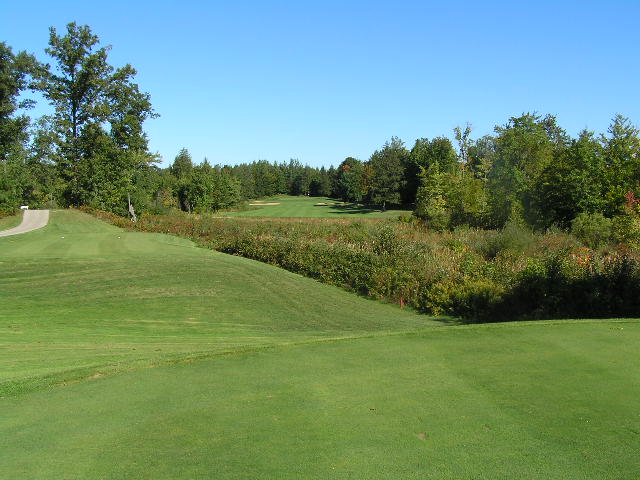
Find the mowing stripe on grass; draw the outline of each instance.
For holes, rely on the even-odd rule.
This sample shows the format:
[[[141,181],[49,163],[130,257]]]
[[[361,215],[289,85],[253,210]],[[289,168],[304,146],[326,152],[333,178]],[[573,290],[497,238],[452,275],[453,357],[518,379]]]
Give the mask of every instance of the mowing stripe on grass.
[[[232,350],[347,336],[412,329],[441,324],[426,317],[361,298],[268,265],[195,247],[191,241],[165,235],[127,232],[75,211],[53,211],[49,226],[28,234],[0,239],[0,327],[6,334],[0,354],[0,395],[11,395],[87,377],[169,362],[194,355],[215,354]]]

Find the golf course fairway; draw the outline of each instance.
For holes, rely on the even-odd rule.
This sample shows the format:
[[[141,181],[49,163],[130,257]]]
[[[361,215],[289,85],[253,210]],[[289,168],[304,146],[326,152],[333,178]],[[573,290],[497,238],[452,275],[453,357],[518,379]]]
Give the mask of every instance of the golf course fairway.
[[[401,215],[407,215],[412,212],[405,210],[391,210],[381,211],[359,204],[341,202],[329,197],[316,197],[281,195],[276,195],[262,200],[251,201],[248,205],[249,209],[242,211],[221,212],[217,215],[228,217],[282,218],[340,218],[344,219],[353,218],[367,218],[371,219],[380,218],[396,218]]]
[[[373,302],[262,263],[197,248],[189,241],[165,235],[126,232],[75,211],[52,211],[49,225],[34,232],[0,239],[0,440],[0,479],[255,479],[640,479],[640,320],[568,320],[453,326],[389,305]]]

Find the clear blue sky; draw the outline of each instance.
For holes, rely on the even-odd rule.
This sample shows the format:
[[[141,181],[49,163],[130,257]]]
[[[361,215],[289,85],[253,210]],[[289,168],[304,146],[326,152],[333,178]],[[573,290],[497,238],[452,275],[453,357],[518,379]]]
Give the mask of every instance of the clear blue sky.
[[[640,122],[640,46],[640,1],[606,1],[366,2],[282,2],[108,1],[1,1],[0,38],[17,50],[28,50],[44,60],[50,25],[62,33],[70,20],[89,25],[105,44],[113,45],[109,61],[116,66],[129,62],[138,70],[141,89],[149,92],[160,118],[146,122],[151,150],[159,152],[168,165],[183,146],[189,149],[196,163],[207,157],[211,163],[238,163],[256,160],[285,161],[292,157],[314,166],[337,164],[349,155],[365,159],[394,134],[411,146],[417,137],[450,136],[454,126],[471,121],[476,137],[492,132],[494,126],[526,111],[555,114],[572,136],[585,127],[603,133],[616,112]]]

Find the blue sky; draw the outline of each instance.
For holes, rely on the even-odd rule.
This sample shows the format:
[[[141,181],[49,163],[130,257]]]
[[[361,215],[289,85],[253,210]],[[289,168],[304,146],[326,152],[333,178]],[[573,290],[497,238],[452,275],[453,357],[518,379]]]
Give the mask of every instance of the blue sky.
[[[28,50],[44,60],[50,25],[62,33],[70,20],[89,25],[105,44],[111,44],[110,62],[117,67],[130,62],[139,72],[137,79],[141,89],[150,93],[154,107],[161,116],[146,123],[151,150],[161,154],[167,166],[182,147],[188,148],[197,163],[206,156],[211,163],[238,163],[256,160],[287,161],[290,157],[315,166],[337,164],[349,155],[365,159],[394,134],[411,146],[418,137],[451,136],[454,127],[471,121],[475,138],[491,132],[496,124],[503,124],[511,117],[529,111],[557,114],[560,123],[572,136],[585,127],[603,133],[616,112],[640,122],[640,41],[637,33],[640,20],[640,1],[588,2],[535,1],[435,2],[197,2],[193,1],[23,2],[3,0],[0,21],[0,38],[17,50]],[[41,113],[47,108],[42,104],[34,113]]]

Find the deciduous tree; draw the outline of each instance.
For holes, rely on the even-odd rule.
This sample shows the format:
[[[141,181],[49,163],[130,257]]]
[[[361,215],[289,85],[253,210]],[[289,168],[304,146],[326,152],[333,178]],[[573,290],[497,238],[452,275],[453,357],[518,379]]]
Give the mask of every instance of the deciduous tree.
[[[384,211],[388,204],[400,204],[401,200],[400,192],[404,185],[404,165],[406,164],[409,153],[404,146],[404,144],[398,137],[392,137],[390,141],[385,143],[381,150],[374,152],[369,161],[373,173],[371,191],[370,197],[373,204],[380,205]]]
[[[54,59],[54,66],[40,76],[39,87],[54,108],[52,124],[56,139],[56,161],[61,177],[65,183],[63,198],[69,205],[94,204],[113,210],[119,204],[126,205],[125,200],[136,170],[156,160],[147,151],[147,143],[142,124],[148,118],[154,116],[148,94],[140,92],[137,84],[132,81],[137,71],[129,65],[116,69],[108,63],[109,46],[101,46],[98,38],[88,26],[80,26],[73,22],[67,25],[65,35],[59,35],[54,27],[50,29],[49,47],[45,51]]]

